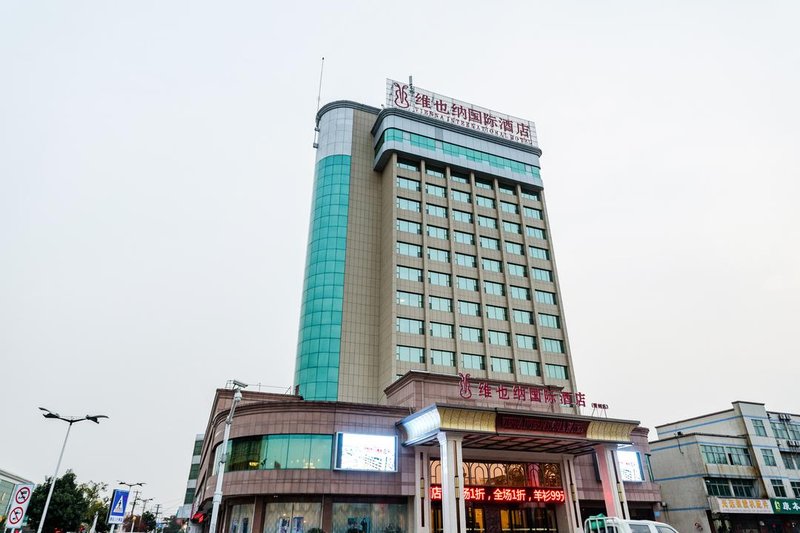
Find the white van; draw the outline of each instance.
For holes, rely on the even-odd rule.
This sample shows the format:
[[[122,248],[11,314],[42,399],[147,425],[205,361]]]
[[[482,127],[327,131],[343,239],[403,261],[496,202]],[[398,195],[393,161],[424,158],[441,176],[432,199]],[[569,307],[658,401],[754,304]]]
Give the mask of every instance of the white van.
[[[665,523],[646,520],[628,520],[612,517],[597,516],[586,519],[584,523],[584,533],[678,533],[676,529]]]

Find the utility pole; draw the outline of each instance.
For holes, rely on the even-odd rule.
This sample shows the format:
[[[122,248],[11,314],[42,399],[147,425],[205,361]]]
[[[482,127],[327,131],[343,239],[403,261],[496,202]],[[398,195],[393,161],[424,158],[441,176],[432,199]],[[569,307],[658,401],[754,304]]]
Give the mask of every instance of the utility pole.
[[[155,526],[154,531],[157,532],[158,526],[158,517],[160,513],[160,510],[161,504],[156,504],[156,509],[154,514],[155,522]]]
[[[135,518],[134,512],[135,510],[136,503],[137,503],[140,492],[139,490],[135,490],[134,493],[134,498],[133,503],[131,509],[131,528],[130,530],[132,533],[133,529],[133,525]],[[124,531],[121,525],[120,530]]]

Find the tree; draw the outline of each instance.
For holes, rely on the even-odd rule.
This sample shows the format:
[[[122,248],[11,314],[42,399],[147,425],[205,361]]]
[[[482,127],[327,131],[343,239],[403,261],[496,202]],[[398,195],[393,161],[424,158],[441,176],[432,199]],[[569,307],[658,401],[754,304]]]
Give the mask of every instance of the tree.
[[[164,519],[165,524],[163,528],[162,533],[179,533],[182,529],[183,524],[184,520],[178,518],[174,515]]]
[[[95,513],[97,516],[96,532],[100,533],[106,533],[110,529],[107,522],[110,501],[109,497],[103,495],[107,488],[107,484],[103,483],[90,481],[90,482],[80,485],[88,502],[87,512],[84,518],[84,522],[90,527],[94,519]]]
[[[44,523],[43,532],[52,533],[56,528],[66,531],[78,531],[86,516],[89,506],[89,502],[82,487],[76,484],[76,475],[69,469],[63,476],[55,481],[55,487]],[[38,485],[33,492],[27,512],[29,519],[29,528],[38,529],[52,478],[47,478],[44,484]]]

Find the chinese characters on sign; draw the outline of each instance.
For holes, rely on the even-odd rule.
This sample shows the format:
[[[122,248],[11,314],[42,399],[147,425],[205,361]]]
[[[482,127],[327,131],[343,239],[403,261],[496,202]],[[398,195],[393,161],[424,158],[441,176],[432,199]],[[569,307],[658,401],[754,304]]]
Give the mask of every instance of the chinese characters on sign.
[[[471,486],[463,488],[463,497],[464,501],[475,501],[490,502],[494,501],[521,502],[564,503],[566,499],[565,491],[562,489],[547,489],[527,487],[518,488],[482,487]],[[442,486],[433,484],[430,488],[430,497],[431,501],[442,501]]]
[[[589,423],[588,421],[578,421],[559,419],[554,419],[513,415],[499,414],[496,423],[498,429],[542,433],[558,433],[585,436]]]
[[[716,498],[717,506],[720,513],[738,513],[761,514],[772,514],[769,501],[764,499],[734,498]]]
[[[800,514],[800,499],[770,499],[770,502],[772,510],[775,514]]]
[[[493,385],[484,381],[478,381],[477,398],[482,399],[497,398],[501,400],[524,401],[531,403],[542,403],[586,407],[586,395],[581,392],[574,392],[558,391],[539,387],[516,384],[512,385]],[[474,399],[470,374],[459,373],[460,382],[459,387],[460,397],[466,399]]]
[[[496,112],[447,97],[394,80],[386,79],[386,106],[405,110],[457,125],[530,146],[537,146],[535,126],[532,122]]]

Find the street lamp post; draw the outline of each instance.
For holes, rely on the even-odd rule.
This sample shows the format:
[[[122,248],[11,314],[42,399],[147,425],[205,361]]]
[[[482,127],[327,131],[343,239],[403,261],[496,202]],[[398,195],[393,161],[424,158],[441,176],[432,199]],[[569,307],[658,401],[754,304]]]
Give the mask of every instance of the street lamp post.
[[[46,418],[62,420],[68,423],[68,427],[64,441],[61,450],[57,464],[51,483],[37,531],[37,533],[42,533],[43,528],[48,509],[53,493],[58,473],[65,449],[72,425],[80,421],[89,420],[99,425],[99,419],[109,417],[105,415],[86,415],[83,417],[63,417],[43,407],[39,407],[40,410],[44,411],[43,416]]]
[[[209,524],[209,533],[216,533],[216,529],[220,504],[222,499],[222,492],[223,480],[226,464],[227,446],[229,439],[232,422],[236,406],[241,401],[242,397],[241,389],[245,388],[248,385],[233,379],[234,395],[232,405],[225,423],[224,433],[221,452],[217,470],[217,475],[215,491],[213,497],[212,513]]]

